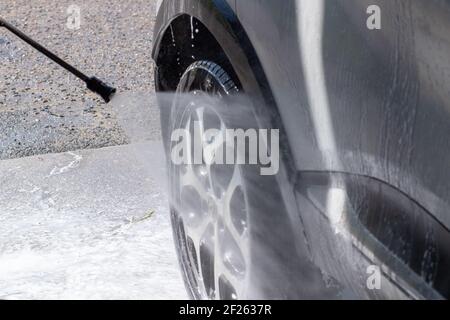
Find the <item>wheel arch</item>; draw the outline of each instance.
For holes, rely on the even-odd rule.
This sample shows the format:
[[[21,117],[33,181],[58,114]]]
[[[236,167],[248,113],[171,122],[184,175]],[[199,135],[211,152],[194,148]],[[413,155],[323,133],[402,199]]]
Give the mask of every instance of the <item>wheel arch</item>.
[[[256,112],[265,115],[271,123],[267,124],[275,128],[280,128],[280,138],[286,165],[291,177],[295,175],[295,168],[286,133],[282,123],[279,110],[274,97],[273,92],[257,53],[238,17],[235,12],[225,0],[163,0],[156,20],[154,42],[152,56],[155,62],[155,82],[156,90],[160,92],[172,92],[176,90],[176,86],[183,73],[193,61],[188,58],[195,52],[197,60],[209,60],[217,63],[225,69],[236,84],[249,96],[255,101]],[[197,51],[181,46],[171,49],[173,31],[176,39],[179,35],[178,41],[191,36],[191,18],[198,22],[200,26],[211,41],[205,41],[196,47]],[[178,50],[184,58],[188,57],[186,61],[181,61],[181,66],[177,66],[177,54]],[[211,53],[219,56],[219,60],[211,55]],[[164,66],[170,66],[167,70]]]
[[[190,57],[194,54],[199,54],[196,60],[208,60],[216,62],[213,56],[206,51],[210,51],[214,54],[222,52],[224,56],[220,58],[219,63],[225,63],[224,68],[237,83],[245,83],[245,91],[250,94],[264,93],[272,96],[271,90],[261,64],[254,48],[234,11],[225,0],[164,0],[158,15],[155,28],[155,37],[152,55],[159,73],[161,66],[164,62],[176,62],[178,50],[182,58]],[[194,44],[199,46],[192,49],[190,40],[187,46],[179,43],[191,36],[191,18],[194,22],[194,28],[198,28],[200,33],[205,32],[201,36],[207,39],[195,39]],[[172,34],[174,34],[176,50],[170,50],[172,43]],[[194,61],[186,61],[182,64],[187,67]],[[172,89],[172,86],[159,89]],[[180,73],[176,74],[181,77]]]

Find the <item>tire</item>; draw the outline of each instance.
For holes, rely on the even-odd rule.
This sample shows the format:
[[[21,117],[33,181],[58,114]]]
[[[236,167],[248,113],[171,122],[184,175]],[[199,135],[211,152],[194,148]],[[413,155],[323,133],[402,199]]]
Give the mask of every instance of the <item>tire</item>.
[[[173,161],[168,161],[171,217],[177,253],[188,293],[195,299],[277,299],[309,297],[307,283],[316,281],[320,275],[310,270],[301,259],[295,244],[299,240],[293,230],[298,227],[288,217],[276,176],[261,176],[259,165],[206,165],[204,159],[200,165],[175,165]],[[225,71],[217,64],[206,61],[199,61],[191,65],[182,76],[176,92],[168,125],[169,133],[182,128],[192,133],[194,124],[197,120],[199,128],[234,129],[259,129],[257,118],[250,103],[242,98],[241,92]],[[170,147],[168,159],[178,141],[165,142]],[[186,150],[192,150],[191,140]],[[205,143],[215,143],[214,139]]]

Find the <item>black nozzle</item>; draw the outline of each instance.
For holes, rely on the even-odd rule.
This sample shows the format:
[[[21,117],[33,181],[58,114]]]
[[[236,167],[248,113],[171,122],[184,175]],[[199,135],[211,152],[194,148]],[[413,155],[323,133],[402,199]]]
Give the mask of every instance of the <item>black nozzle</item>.
[[[86,81],[87,87],[87,88],[95,93],[100,95],[104,100],[107,104],[109,102],[116,92],[116,89],[108,85],[99,79],[95,77],[91,77]]]

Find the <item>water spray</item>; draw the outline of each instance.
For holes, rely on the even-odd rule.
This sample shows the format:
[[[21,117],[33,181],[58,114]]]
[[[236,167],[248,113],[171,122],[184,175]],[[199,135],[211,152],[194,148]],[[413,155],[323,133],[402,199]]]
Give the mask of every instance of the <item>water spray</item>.
[[[0,27],[4,27],[11,32],[38,51],[43,54],[68,71],[86,83],[88,89],[102,97],[106,103],[110,102],[110,101],[116,92],[116,89],[110,86],[101,80],[96,77],[90,77],[85,74],[76,68],[60,58],[37,42],[32,39],[21,31],[0,17]]]

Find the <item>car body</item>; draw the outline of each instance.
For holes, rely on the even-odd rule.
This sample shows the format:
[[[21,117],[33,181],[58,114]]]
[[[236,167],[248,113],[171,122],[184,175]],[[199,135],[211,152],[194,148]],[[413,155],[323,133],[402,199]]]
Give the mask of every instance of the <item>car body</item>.
[[[442,0],[423,1],[355,0],[163,0],[159,11],[155,31],[154,58],[156,62],[156,87],[159,92],[174,92],[180,76],[189,65],[200,57],[212,61],[221,53],[227,57],[224,67],[252,98],[262,103],[255,103],[257,109],[269,115],[270,123],[281,130],[283,163],[280,186],[289,219],[297,222],[290,224],[303,239],[294,245],[302,258],[320,271],[319,281],[309,282],[313,298],[420,298],[433,299],[448,298],[450,291],[450,169],[450,85],[450,2]],[[381,29],[370,30],[367,23],[373,4],[381,10]],[[197,42],[193,50],[190,45],[193,21],[209,34]],[[370,286],[371,276],[378,270],[381,274],[381,289]],[[287,291],[282,297],[302,298],[302,294]],[[161,108],[163,124],[170,116],[165,108]],[[164,141],[168,141],[169,132],[163,132]],[[302,266],[298,265],[298,274],[302,278]]]

